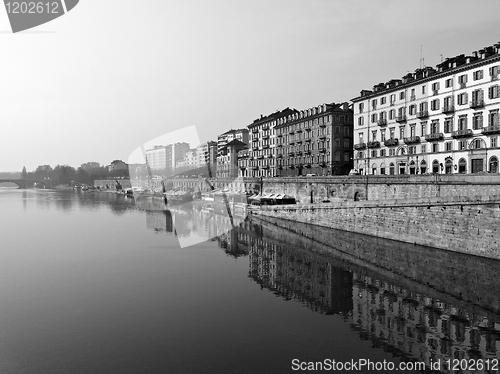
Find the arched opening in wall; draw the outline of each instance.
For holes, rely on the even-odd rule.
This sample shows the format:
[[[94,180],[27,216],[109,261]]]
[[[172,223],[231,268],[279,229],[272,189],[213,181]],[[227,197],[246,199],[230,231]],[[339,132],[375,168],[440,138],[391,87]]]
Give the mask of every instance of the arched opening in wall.
[[[381,163],[380,168],[380,173],[381,175],[385,175],[386,173],[386,167],[385,163]]]
[[[434,174],[438,174],[439,172],[439,162],[436,160],[435,159],[432,163],[432,173]]]
[[[445,174],[452,174],[453,166],[453,161],[451,159],[447,159],[445,162]]]
[[[495,156],[494,156],[490,158],[489,163],[489,169],[490,173],[498,173],[498,158]]]
[[[410,174],[416,174],[416,165],[414,161],[412,161],[414,160],[410,161],[409,168]]]
[[[377,174],[377,167],[376,163],[373,163],[371,169],[372,167],[372,174],[375,175]]]
[[[394,163],[391,162],[389,166],[389,173],[390,175],[394,175],[395,173],[395,167]]]
[[[407,166],[406,162],[399,162],[399,174],[402,175],[406,174],[406,166]]]
[[[420,172],[421,174],[425,174],[427,171],[427,165],[425,160],[422,160],[420,164]]]
[[[357,190],[354,195],[354,201],[359,201],[359,196],[360,198],[359,193]]]
[[[458,163],[458,173],[466,173],[467,165],[467,163],[465,159],[463,158],[461,158]]]

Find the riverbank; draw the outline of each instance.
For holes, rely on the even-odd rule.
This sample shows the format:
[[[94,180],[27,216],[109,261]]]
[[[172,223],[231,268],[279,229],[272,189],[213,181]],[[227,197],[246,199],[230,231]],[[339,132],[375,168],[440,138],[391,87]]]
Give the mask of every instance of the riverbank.
[[[498,225],[500,214],[500,195],[494,196],[471,196],[467,198],[449,197],[370,201],[352,201],[324,204],[252,207],[248,212],[261,219],[294,232],[304,234],[297,227],[297,222],[319,227],[336,229],[436,248],[500,260],[500,229]]]

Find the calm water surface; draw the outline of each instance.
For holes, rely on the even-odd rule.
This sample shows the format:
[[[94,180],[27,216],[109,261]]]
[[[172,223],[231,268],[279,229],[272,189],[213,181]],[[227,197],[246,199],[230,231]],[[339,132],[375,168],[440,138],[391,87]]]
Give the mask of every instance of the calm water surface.
[[[499,358],[500,344],[499,307],[497,297],[487,295],[500,289],[494,275],[489,283],[452,280],[449,287],[446,282],[410,276],[386,269],[388,264],[375,264],[326,249],[322,246],[279,229],[248,222],[214,240],[186,248],[180,248],[176,228],[181,226],[204,233],[217,231],[215,218],[197,214],[191,218],[160,211],[147,212],[138,208],[132,199],[114,195],[69,191],[0,189],[0,373],[292,373],[292,359],[307,361],[366,359],[374,361],[408,362],[452,358]],[[497,263],[480,260],[477,267],[483,266],[495,275]]]

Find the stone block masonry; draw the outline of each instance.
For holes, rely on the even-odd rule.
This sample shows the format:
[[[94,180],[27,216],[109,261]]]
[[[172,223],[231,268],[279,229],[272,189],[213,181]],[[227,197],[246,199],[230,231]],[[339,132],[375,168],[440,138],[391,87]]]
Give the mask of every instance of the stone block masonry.
[[[322,227],[337,229],[405,242],[490,258],[500,259],[500,195],[486,196],[482,195],[465,197],[440,197],[398,200],[344,202],[333,204],[292,205],[286,206],[265,206],[251,210],[251,214],[263,217],[276,218],[284,222],[299,222]]]

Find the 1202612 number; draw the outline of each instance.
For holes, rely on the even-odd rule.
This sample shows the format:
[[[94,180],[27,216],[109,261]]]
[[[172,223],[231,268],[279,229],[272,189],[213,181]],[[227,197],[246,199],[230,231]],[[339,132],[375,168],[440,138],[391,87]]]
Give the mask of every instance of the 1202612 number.
[[[41,13],[50,14],[58,14],[59,2],[8,2],[5,3],[7,10],[8,14],[43,14]]]

